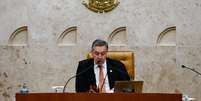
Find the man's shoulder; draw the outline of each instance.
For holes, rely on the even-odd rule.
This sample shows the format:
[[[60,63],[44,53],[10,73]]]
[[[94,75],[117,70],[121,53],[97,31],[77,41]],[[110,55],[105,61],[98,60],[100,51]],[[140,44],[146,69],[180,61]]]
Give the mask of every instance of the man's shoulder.
[[[113,64],[124,64],[120,61],[115,59],[107,58],[107,62]]]
[[[85,59],[78,62],[81,64],[87,64],[92,62],[95,61],[91,58],[92,59]]]

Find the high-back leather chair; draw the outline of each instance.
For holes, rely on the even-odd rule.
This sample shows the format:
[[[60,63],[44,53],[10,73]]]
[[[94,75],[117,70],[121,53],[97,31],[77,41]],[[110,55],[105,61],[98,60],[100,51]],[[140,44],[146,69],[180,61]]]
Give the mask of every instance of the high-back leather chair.
[[[132,81],[133,79],[134,81],[135,76],[135,72],[134,59],[134,53],[130,51],[110,51],[107,53],[107,57],[113,59],[121,61],[125,66],[128,73]],[[92,55],[89,53],[87,56],[87,58],[92,58]]]

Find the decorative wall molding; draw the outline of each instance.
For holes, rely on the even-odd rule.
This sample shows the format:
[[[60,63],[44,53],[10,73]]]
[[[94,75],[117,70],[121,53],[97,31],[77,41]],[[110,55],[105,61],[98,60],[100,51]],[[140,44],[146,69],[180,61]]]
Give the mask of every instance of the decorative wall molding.
[[[120,27],[116,29],[110,34],[110,35],[108,39],[109,44],[112,46],[126,46],[127,44],[127,36],[126,27]]]
[[[70,27],[65,30],[59,37],[57,41],[57,45],[60,46],[72,46],[76,44],[77,42],[77,27],[75,26],[71,27]]]
[[[171,26],[173,27],[169,27],[162,31],[159,35],[157,39],[157,46],[176,46],[176,26]]]
[[[8,45],[13,46],[26,46],[28,43],[28,27],[27,26],[23,26],[17,29],[11,34],[9,38]]]

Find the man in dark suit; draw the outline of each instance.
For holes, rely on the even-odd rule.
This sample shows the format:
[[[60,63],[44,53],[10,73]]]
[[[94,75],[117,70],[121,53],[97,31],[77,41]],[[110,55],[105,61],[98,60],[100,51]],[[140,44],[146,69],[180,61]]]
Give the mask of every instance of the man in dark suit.
[[[115,81],[131,80],[130,79],[130,78],[125,67],[121,62],[116,60],[110,59],[106,57],[108,49],[108,45],[106,41],[98,39],[93,42],[92,47],[91,53],[93,58],[80,61],[77,69],[77,73],[75,74],[79,75],[76,77],[76,92],[99,92],[108,93],[113,92],[114,89],[113,89]]]

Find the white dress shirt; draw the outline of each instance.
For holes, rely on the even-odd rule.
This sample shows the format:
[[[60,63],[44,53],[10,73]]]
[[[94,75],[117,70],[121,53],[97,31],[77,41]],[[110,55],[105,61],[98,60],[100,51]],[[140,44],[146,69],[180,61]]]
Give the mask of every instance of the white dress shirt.
[[[103,64],[103,72],[105,80],[104,84],[106,92],[107,93],[113,93],[113,89],[110,89],[108,77],[107,72],[107,67],[106,60]],[[94,61],[94,70],[96,81],[96,85],[98,88],[99,84],[99,73],[100,69],[96,63]]]

